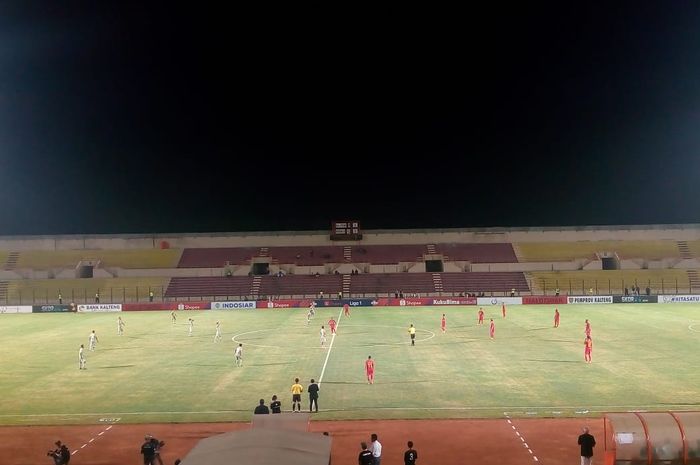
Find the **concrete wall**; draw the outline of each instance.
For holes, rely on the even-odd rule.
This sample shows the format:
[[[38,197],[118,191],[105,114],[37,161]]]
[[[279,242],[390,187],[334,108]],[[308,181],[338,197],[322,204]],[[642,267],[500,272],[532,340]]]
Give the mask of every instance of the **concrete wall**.
[[[542,228],[495,228],[469,229],[365,231],[362,241],[330,241],[329,231],[292,232],[277,232],[189,234],[56,236],[34,236],[0,237],[0,250],[14,251],[31,250],[98,249],[130,249],[159,248],[162,242],[167,242],[171,248],[202,247],[251,247],[268,246],[375,245],[398,244],[456,243],[536,242],[598,240],[700,240],[700,225],[670,225]]]

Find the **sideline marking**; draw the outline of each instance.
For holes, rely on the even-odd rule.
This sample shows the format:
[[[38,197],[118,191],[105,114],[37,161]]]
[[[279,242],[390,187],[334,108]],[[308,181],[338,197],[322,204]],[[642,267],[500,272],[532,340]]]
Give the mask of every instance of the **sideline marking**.
[[[512,423],[510,419],[510,416],[506,413],[504,413],[505,418],[508,424],[509,423],[510,424],[516,435],[521,441],[523,445],[523,447],[527,449],[528,451],[532,456],[534,461],[539,462],[538,458],[534,454],[532,450],[521,434],[517,429]]]
[[[87,446],[92,443],[106,432],[110,430],[113,426],[114,425],[110,425],[100,432],[95,436],[90,439],[85,443],[78,449],[72,451],[71,456],[72,456],[79,452],[79,451]]]
[[[337,333],[333,333],[331,338],[331,342],[330,342],[325,360],[322,369],[318,382],[319,389],[320,388],[325,371],[329,358],[333,345]],[[337,323],[335,328],[339,328],[340,323],[342,316],[343,308],[341,308],[339,314]]]

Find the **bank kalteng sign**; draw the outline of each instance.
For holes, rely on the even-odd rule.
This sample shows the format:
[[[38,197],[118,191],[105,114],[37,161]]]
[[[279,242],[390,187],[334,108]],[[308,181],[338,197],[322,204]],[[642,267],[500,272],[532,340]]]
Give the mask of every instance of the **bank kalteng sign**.
[[[658,303],[700,303],[700,295],[659,295],[658,298]]]
[[[227,310],[250,309],[256,309],[256,301],[231,301],[229,302],[211,302],[211,310]]]
[[[568,304],[613,304],[613,296],[568,296]]]
[[[122,311],[122,304],[88,304],[84,305],[80,304],[82,305],[78,305],[78,312],[113,312]]]

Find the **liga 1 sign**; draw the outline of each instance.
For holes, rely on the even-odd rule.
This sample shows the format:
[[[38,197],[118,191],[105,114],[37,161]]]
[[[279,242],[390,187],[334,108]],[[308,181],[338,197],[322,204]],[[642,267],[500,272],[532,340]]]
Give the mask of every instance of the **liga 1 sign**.
[[[481,297],[477,298],[477,305],[483,306],[490,305],[500,305],[504,304],[509,305],[521,305],[523,302],[522,297],[497,297]]]

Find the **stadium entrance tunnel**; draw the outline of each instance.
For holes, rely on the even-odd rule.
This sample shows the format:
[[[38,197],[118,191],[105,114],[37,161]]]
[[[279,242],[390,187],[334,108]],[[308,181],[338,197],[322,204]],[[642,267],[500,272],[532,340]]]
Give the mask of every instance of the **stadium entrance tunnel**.
[[[652,465],[681,465],[700,464],[700,412],[638,412],[608,413],[604,415],[605,465],[647,464]]]

